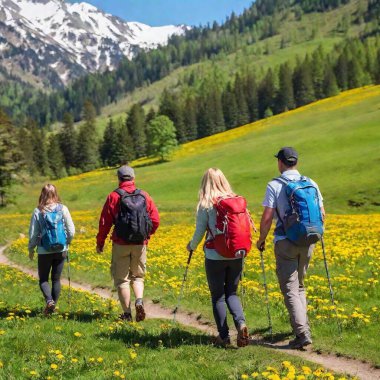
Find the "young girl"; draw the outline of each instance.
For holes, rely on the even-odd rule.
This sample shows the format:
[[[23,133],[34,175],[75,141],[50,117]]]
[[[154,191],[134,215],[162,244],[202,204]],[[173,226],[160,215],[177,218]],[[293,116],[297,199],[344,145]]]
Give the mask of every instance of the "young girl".
[[[48,184],[42,188],[38,206],[34,211],[31,219],[29,233],[29,242],[28,246],[29,252],[29,258],[33,260],[35,248],[37,247],[38,259],[38,266],[39,284],[46,302],[44,313],[46,315],[53,313],[60,294],[61,286],[60,279],[67,253],[68,247],[75,233],[75,228],[70,214],[66,206],[62,204],[58,195],[56,186]],[[48,252],[43,246],[42,242],[42,238],[45,233],[46,225],[44,218],[46,213],[58,212],[58,219],[63,219],[64,232],[66,236],[65,241],[58,250],[53,253]],[[51,272],[52,288],[50,286],[48,280]]]
[[[216,250],[211,248],[207,248],[205,243],[204,249],[205,257],[205,266],[207,278],[212,300],[213,312],[219,334],[214,343],[219,346],[225,346],[230,344],[229,328],[227,322],[226,303],[231,314],[232,314],[235,326],[238,332],[237,344],[240,348],[248,345],[249,339],[248,329],[246,325],[245,318],[240,300],[237,294],[238,285],[241,278],[243,262],[242,258],[226,258],[218,254]],[[195,250],[201,241],[207,230],[206,242],[210,242],[216,234],[216,212],[214,206],[218,198],[222,197],[235,196],[229,183],[221,170],[214,168],[209,168],[203,176],[199,193],[199,200],[197,208],[196,225],[196,229],[192,238],[187,247],[188,251]]]

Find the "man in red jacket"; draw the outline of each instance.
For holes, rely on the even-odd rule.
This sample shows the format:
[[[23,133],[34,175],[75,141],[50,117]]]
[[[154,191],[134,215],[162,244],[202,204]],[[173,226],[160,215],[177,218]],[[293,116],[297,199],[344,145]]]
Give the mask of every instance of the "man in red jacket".
[[[136,321],[139,322],[145,319],[145,313],[143,301],[144,281],[146,266],[146,251],[149,238],[157,229],[159,225],[159,216],[158,211],[151,197],[146,192],[136,189],[134,180],[135,176],[134,171],[131,167],[124,165],[118,169],[117,174],[119,181],[119,188],[108,195],[99,220],[99,231],[97,235],[97,252],[102,253],[106,239],[111,229],[115,225],[111,237],[112,243],[112,254],[111,271],[123,311],[120,319],[132,322],[130,284],[136,297],[135,305],[136,309]]]

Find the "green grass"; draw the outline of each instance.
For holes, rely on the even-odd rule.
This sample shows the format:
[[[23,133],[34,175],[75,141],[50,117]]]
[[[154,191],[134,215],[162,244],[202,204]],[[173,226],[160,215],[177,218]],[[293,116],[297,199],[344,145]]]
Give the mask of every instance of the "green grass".
[[[123,377],[130,379],[181,379],[185,374],[187,379],[239,379],[242,374],[265,371],[268,365],[287,374],[280,363],[288,359],[297,369],[297,374],[302,373],[301,366],[306,365],[316,370],[316,366],[305,361],[257,346],[253,346],[240,350],[224,350],[211,347],[209,337],[197,331],[160,320],[152,320],[137,324],[128,324],[116,322],[115,304],[84,292],[73,292],[71,307],[68,303],[68,291],[65,287],[62,293],[59,312],[50,318],[42,317],[42,302],[36,280],[29,277],[15,270],[0,266],[0,280],[3,298],[0,302],[0,379],[89,379],[112,379]],[[307,378],[314,379],[314,375]]]

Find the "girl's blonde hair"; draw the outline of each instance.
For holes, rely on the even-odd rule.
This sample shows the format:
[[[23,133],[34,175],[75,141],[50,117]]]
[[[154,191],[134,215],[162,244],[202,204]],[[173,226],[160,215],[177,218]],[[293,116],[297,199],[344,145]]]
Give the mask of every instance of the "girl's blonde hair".
[[[46,184],[42,189],[39,199],[38,209],[41,211],[47,206],[51,204],[57,203],[61,203],[57,190],[55,186],[51,184]]]
[[[212,208],[214,204],[219,197],[230,196],[235,195],[228,181],[223,173],[220,169],[216,168],[209,168],[205,173],[202,178],[201,185],[198,196],[199,198],[197,209],[201,208]]]

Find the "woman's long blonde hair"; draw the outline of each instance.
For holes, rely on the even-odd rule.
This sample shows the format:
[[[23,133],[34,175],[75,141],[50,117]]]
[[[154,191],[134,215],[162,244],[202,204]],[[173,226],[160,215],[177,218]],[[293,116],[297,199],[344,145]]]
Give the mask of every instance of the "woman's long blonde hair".
[[[214,204],[219,197],[230,196],[235,195],[228,181],[223,173],[220,169],[216,168],[209,168],[205,173],[202,178],[201,185],[198,196],[199,200],[197,210],[202,207],[203,208],[212,208]]]
[[[55,186],[51,184],[46,184],[42,189],[39,199],[38,209],[41,211],[47,206],[51,204],[57,203],[61,203],[61,201],[56,188]]]

